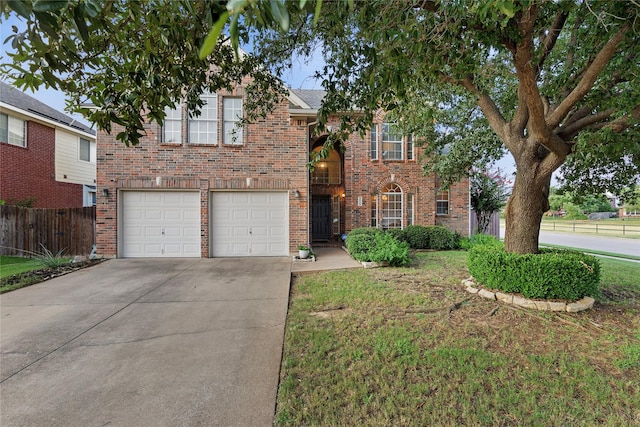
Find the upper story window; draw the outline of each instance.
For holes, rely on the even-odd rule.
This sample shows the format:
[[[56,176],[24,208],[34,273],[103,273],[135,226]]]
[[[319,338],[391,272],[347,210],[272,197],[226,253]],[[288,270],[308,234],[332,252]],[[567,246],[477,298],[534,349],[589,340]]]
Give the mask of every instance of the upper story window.
[[[374,124],[370,131],[370,160],[378,160],[380,151],[382,160],[400,161],[405,160],[414,160],[414,150],[413,137],[410,135],[404,138],[393,123],[385,123],[379,124]]]
[[[311,173],[311,182],[314,184],[341,184],[341,173],[340,154],[335,150],[331,149],[326,159],[320,159],[316,164],[313,171]],[[312,151],[315,153],[319,153],[323,148],[319,146]]]
[[[189,116],[189,143],[194,144],[209,144],[216,145],[218,142],[218,115],[217,94],[206,92],[202,94],[200,99],[205,102],[200,111],[202,113],[198,116]]]
[[[436,215],[449,215],[449,197],[450,195],[449,190],[439,190],[436,197]]]
[[[180,144],[182,141],[182,120],[181,107],[179,104],[176,108],[172,109],[168,107],[165,107],[165,118],[163,126],[163,143],[171,143]]]
[[[85,161],[90,162],[91,160],[91,145],[89,140],[83,138],[79,138],[79,158],[81,161]]]
[[[9,144],[22,147],[26,147],[26,121],[1,113],[0,114],[0,141],[9,143]]]
[[[243,141],[243,136],[242,127],[239,125],[243,115],[242,106],[242,98],[225,97],[223,100],[223,129],[224,139],[222,143],[232,145],[241,145]]]
[[[402,136],[394,127],[392,123],[382,123],[382,158],[385,160],[403,160],[403,140]]]

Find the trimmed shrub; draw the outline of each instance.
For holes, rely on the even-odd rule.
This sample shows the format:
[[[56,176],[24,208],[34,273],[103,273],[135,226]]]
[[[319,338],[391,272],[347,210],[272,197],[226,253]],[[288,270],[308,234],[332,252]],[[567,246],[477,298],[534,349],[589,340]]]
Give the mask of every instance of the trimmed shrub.
[[[353,258],[359,261],[372,261],[371,256],[376,247],[376,236],[382,234],[381,230],[374,228],[359,228],[353,230],[347,235],[346,246],[349,252]]]
[[[557,299],[573,301],[586,296],[597,296],[600,277],[600,263],[594,256],[575,251],[556,249],[541,249],[539,254],[521,254],[507,253],[501,245],[477,245],[470,249],[468,255],[468,267],[471,274],[478,282],[488,287],[512,293],[519,293],[528,298],[551,299]]]
[[[456,239],[454,233],[445,227],[441,226],[427,226],[428,240],[428,244],[430,249],[439,250],[450,250],[456,248]]]
[[[429,249],[429,232],[428,227],[423,226],[419,225],[410,225],[404,228],[404,239],[409,245],[413,249]]]
[[[400,242],[406,242],[406,238],[404,229],[395,228],[391,228],[386,230],[385,229],[385,233],[390,235]]]
[[[504,244],[495,237],[491,235],[483,234],[479,233],[473,235],[469,237],[465,237],[461,238],[460,243],[460,248],[468,251],[470,249],[475,246],[480,245],[486,245],[499,246]]]

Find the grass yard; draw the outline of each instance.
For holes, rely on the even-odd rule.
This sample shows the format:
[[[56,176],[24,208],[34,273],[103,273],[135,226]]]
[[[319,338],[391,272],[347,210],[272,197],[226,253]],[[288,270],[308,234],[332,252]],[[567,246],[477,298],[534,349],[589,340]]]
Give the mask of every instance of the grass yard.
[[[15,257],[5,256],[0,256],[0,278],[5,278],[16,274],[25,272],[37,269],[42,268],[42,264],[39,260],[32,258]]]
[[[540,312],[516,308],[468,294],[459,283],[468,276],[465,252],[417,252],[412,268],[391,268],[321,273],[294,277],[286,332],[276,417],[276,425],[473,425],[488,426],[511,425],[600,425],[620,426],[640,425],[640,284],[638,280],[640,264],[613,260],[603,260],[603,290],[593,310],[576,314]]]

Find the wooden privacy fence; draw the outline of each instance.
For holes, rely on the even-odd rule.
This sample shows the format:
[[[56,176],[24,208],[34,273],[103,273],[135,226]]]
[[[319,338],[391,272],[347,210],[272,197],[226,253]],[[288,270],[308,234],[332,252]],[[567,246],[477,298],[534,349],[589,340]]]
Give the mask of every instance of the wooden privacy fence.
[[[42,253],[42,245],[51,252],[55,254],[63,250],[65,256],[90,255],[95,239],[95,225],[96,211],[95,207],[50,209],[35,209],[1,205],[0,210],[0,255],[30,256],[33,252]]]

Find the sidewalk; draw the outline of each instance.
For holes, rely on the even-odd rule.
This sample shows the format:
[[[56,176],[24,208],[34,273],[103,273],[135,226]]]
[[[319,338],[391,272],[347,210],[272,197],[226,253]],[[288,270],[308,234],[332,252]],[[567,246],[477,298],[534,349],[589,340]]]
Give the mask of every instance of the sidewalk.
[[[344,249],[333,247],[320,247],[316,249],[313,249],[316,256],[316,261],[292,261],[291,270],[292,273],[304,273],[322,271],[345,269],[352,269],[363,268],[362,264],[352,259]]]

